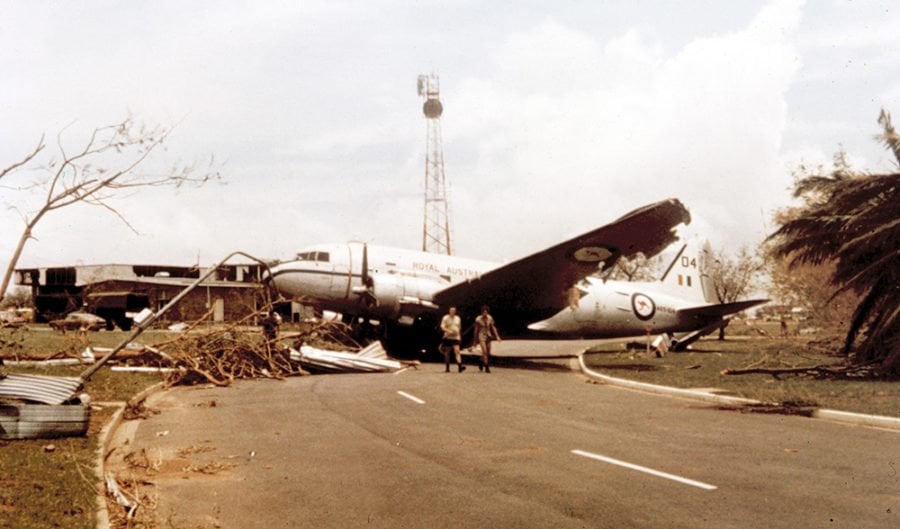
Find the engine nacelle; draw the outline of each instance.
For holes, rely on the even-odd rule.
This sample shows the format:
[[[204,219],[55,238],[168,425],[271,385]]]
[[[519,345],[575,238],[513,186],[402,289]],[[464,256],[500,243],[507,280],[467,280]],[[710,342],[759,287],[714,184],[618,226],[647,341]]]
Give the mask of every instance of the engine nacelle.
[[[396,274],[374,274],[370,276],[372,283],[372,288],[370,292],[376,303],[369,308],[372,314],[382,318],[398,320],[402,316],[415,316],[423,312],[435,310],[438,308],[431,300],[435,292],[449,285],[445,282],[437,279]],[[365,293],[365,287],[362,288]]]

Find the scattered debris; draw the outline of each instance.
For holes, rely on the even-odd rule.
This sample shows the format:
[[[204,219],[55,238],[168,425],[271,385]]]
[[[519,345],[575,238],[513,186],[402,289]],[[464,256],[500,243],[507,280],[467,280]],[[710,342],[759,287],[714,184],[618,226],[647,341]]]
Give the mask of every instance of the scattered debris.
[[[807,377],[818,379],[846,379],[870,377],[877,373],[878,362],[873,362],[866,364],[856,365],[839,363],[827,365],[811,365],[803,366],[789,363],[782,360],[778,352],[772,358],[767,354],[758,360],[749,364],[743,368],[721,370],[720,375],[770,374],[774,379],[779,380],[785,375]]]
[[[13,360],[3,361],[4,365],[15,367],[45,367],[88,364],[92,364],[96,359],[91,349],[88,347],[76,358],[53,358],[37,360],[27,359],[29,360]]]
[[[213,461],[197,465],[195,464],[188,465],[182,468],[181,471],[187,473],[198,473],[208,475],[213,475],[231,469],[237,465],[234,463],[226,463]]]
[[[303,367],[311,371],[327,373],[332,372],[391,372],[398,371],[404,368],[404,364],[396,360],[389,359],[380,342],[376,341],[358,352],[342,352],[319,349],[305,344],[300,346],[299,351],[295,349],[290,349],[290,359],[298,363]]]
[[[129,521],[133,518],[139,504],[134,500],[126,495],[120,488],[115,478],[112,473],[107,473],[105,479],[107,490],[107,494],[117,502],[120,505],[125,508],[127,512],[126,517]]]
[[[81,387],[82,379],[75,377],[44,376],[23,374],[10,374],[4,375],[0,374],[0,398],[20,400],[52,405],[59,405],[71,400],[75,392]]]
[[[266,339],[257,332],[249,332],[245,329],[256,320],[260,313],[252,312],[242,321],[224,330],[219,329],[196,333],[196,327],[213,313],[213,308],[200,320],[190,325],[175,325],[179,333],[175,339],[153,346],[135,344],[134,340],[163,314],[216,271],[219,265],[215,265],[205,274],[199,277],[155,313],[147,308],[134,317],[135,330],[113,349],[87,348],[79,355],[72,350],[66,351],[64,359],[44,358],[39,365],[90,364],[80,377],[57,377],[26,375],[0,375],[0,438],[5,439],[83,435],[87,432],[90,407],[86,397],[81,402],[76,395],[99,369],[114,359],[125,366],[114,366],[128,371],[165,373],[169,384],[210,383],[225,387],[238,379],[253,378],[283,379],[288,376],[310,374],[300,366],[307,364],[324,371],[360,371],[367,372],[400,371],[404,365],[389,359],[380,344],[352,353],[317,349],[308,343],[324,342],[329,345],[353,343],[345,329],[328,320],[300,335],[300,353],[288,347],[277,348],[278,340],[273,335]],[[133,417],[140,414],[138,403],[127,407],[126,414]],[[232,252],[220,264],[237,255],[254,258],[242,252]],[[20,342],[16,337],[11,343],[15,346]],[[103,353],[102,358],[96,359],[95,353]]]
[[[66,404],[52,405],[28,402],[24,400],[4,398],[0,400],[0,439],[27,439],[60,437],[84,435],[88,430],[90,415],[90,404],[76,399]]]
[[[159,413],[159,410],[152,409],[145,407],[145,399],[140,399],[139,401],[131,400],[127,402],[124,410],[123,417],[126,420],[136,420],[148,418]]]
[[[667,336],[663,334],[656,337],[652,342],[650,346],[651,350],[653,350],[658,358],[665,356],[669,350],[669,340]]]
[[[216,448],[212,446],[206,445],[188,445],[190,446],[183,447],[177,450],[177,455],[182,458],[185,458],[190,455],[202,453],[212,452],[216,450]]]
[[[111,366],[109,370],[116,372],[146,373],[159,374],[164,374],[178,372],[179,368],[163,367],[135,366]]]
[[[739,411],[743,413],[756,413],[773,414],[792,415],[808,417],[812,417],[814,413],[818,408],[817,404],[813,402],[799,401],[784,401],[786,402],[768,403],[763,402],[747,404],[738,406],[720,406],[719,409],[731,411]]]

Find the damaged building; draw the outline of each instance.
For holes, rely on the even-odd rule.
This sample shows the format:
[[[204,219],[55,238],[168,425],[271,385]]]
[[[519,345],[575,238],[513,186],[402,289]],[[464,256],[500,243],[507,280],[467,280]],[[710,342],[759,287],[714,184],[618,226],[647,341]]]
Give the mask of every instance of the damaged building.
[[[76,310],[85,310],[103,317],[109,329],[117,326],[125,330],[131,329],[133,315],[146,308],[157,311],[208,270],[201,267],[109,264],[20,269],[16,270],[16,285],[31,288],[36,322],[47,322]],[[191,292],[165,315],[164,320],[170,322],[198,320],[209,312],[209,319],[216,322],[228,322],[240,320],[265,305],[265,293],[261,281],[266,267],[259,264],[221,265],[214,274]]]

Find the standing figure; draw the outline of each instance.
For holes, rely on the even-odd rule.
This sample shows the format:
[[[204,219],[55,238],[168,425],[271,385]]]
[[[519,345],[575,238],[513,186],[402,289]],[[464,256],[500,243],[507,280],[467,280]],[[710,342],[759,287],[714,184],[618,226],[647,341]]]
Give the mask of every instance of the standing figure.
[[[269,311],[261,320],[261,324],[266,341],[270,343],[277,339],[278,327],[281,322],[280,314],[279,315],[273,311]]]
[[[483,371],[490,374],[490,368],[491,342],[494,340],[501,341],[500,337],[493,318],[490,314],[488,306],[482,306],[481,313],[475,320],[475,335],[480,347],[482,355],[481,362],[478,369]]]
[[[451,306],[446,315],[441,319],[440,328],[443,333],[441,348],[445,361],[445,372],[449,372],[449,353],[452,348],[459,373],[465,371],[465,366],[462,365],[460,349],[461,335],[461,318],[457,315],[455,306]]]

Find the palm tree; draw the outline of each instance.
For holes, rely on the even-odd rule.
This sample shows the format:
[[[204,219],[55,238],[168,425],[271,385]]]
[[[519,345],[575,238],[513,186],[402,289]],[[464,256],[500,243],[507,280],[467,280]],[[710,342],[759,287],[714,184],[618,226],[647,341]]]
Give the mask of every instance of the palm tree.
[[[878,174],[856,173],[839,164],[831,175],[807,177],[797,182],[793,196],[806,199],[806,204],[798,217],[783,224],[770,238],[776,240],[775,253],[789,259],[790,264],[809,263],[816,265],[834,260],[835,266],[830,282],[838,288],[834,296],[851,289],[860,295],[860,301],[856,308],[841,352],[851,357],[854,364],[877,365],[883,375],[900,375],[900,173]],[[883,110],[878,120],[885,132],[877,136],[893,153],[900,167],[900,138],[892,126],[889,114]]]

